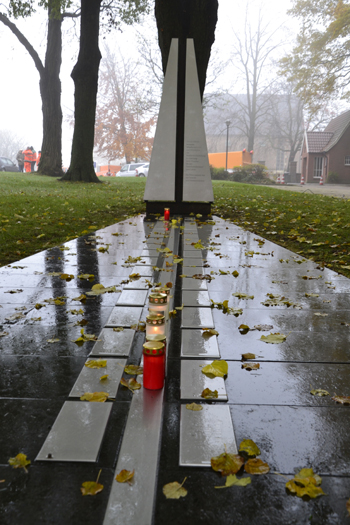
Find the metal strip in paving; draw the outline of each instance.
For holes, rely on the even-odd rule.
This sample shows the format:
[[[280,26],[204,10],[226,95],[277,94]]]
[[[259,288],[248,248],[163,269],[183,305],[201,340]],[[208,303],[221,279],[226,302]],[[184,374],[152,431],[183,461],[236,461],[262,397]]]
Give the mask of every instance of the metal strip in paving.
[[[151,525],[158,464],[159,447],[162,416],[164,390],[152,391],[143,388],[133,396],[114,478],[123,469],[130,470],[135,470],[133,481],[130,486],[126,483],[119,483],[114,479],[108,503],[103,525]]]
[[[68,397],[81,397],[86,393],[105,392],[112,398],[116,397],[121,378],[127,361],[126,359],[107,359],[106,367],[93,369],[86,366],[83,367]],[[109,376],[105,379],[101,380],[99,379],[107,374]]]
[[[180,385],[181,399],[188,400],[204,400],[201,396],[202,392],[207,388],[213,391],[218,391],[218,396],[214,401],[228,401],[224,379],[219,377],[208,378],[200,369],[213,361],[195,360],[181,360]]]
[[[138,306],[144,306],[144,305],[146,301],[148,291],[144,290],[123,290],[117,301],[117,306],[123,305]]]
[[[134,325],[138,323],[142,313],[142,307],[135,307],[118,306],[114,307],[108,320],[105,327],[127,327],[129,328]]]
[[[204,307],[185,307],[182,311],[182,328],[215,328],[211,309]]]
[[[199,330],[183,329],[181,339],[181,357],[194,358],[207,358],[220,359],[220,353],[216,336],[212,336],[208,338],[203,337],[203,331]]]
[[[66,401],[63,406],[42,447],[35,460],[51,461],[96,462],[105,430],[112,407],[112,403],[100,403],[77,401]]]
[[[238,453],[229,406],[225,405],[201,405],[203,409],[199,411],[188,410],[185,405],[182,404],[180,418],[180,441],[179,466],[210,467],[212,457],[218,456],[226,451],[234,455]]]
[[[129,356],[135,333],[135,330],[125,329],[119,332],[114,331],[112,328],[104,328],[99,335],[98,339],[89,355],[92,356]]]
[[[208,292],[205,291],[182,290],[182,302],[185,307],[210,307],[211,303]]]

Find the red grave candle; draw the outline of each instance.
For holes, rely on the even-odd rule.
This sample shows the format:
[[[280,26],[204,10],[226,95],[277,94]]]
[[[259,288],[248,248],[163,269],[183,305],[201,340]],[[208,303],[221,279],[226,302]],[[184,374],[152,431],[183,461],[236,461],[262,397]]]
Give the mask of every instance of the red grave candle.
[[[164,387],[165,371],[165,348],[164,343],[156,341],[150,341],[143,344],[143,384],[144,388],[152,390],[158,390]]]
[[[169,221],[170,217],[170,210],[169,208],[165,208],[164,211],[164,219],[165,221]]]

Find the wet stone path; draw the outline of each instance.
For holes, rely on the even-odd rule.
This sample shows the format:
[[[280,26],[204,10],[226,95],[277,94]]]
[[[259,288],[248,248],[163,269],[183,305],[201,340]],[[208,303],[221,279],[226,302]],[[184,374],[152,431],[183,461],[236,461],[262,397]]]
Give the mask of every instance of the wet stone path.
[[[350,396],[350,280],[218,218],[204,225],[187,218],[181,225],[166,231],[163,222],[145,222],[140,216],[27,258],[0,270],[0,523],[5,525],[22,524],[92,525],[231,524],[348,524],[346,502],[350,497],[350,407],[332,401],[332,395]],[[173,282],[172,308],[182,307],[168,324],[167,375],[164,391],[140,390],[133,394],[119,383],[125,364],[140,364],[145,334],[133,326],[146,319],[149,287],[155,283]],[[242,439],[251,439],[260,447],[261,457],[270,467],[269,474],[253,476],[249,486],[214,489],[226,480],[210,468],[210,458],[227,450],[235,454]],[[288,494],[284,484],[305,466],[321,476],[325,496],[306,501]],[[228,362],[227,378],[208,379],[201,371],[202,366],[221,358]],[[164,484],[185,480],[186,496],[177,500],[167,500],[162,492]],[[101,404],[79,400],[86,391],[106,391],[112,399]],[[81,496],[82,482],[97,480],[105,487],[97,496]],[[8,460],[22,451],[31,462],[27,472],[8,466]],[[133,485],[116,483],[115,476],[122,469],[136,470]],[[90,369],[84,366],[88,359],[107,358],[107,369]],[[261,365],[255,370],[242,369],[244,353],[256,354],[251,363]],[[265,343],[260,337],[278,333],[287,337],[281,344]],[[205,401],[200,394],[206,388],[219,391],[216,401]],[[99,338],[76,345],[82,330]],[[98,282],[111,291],[91,296],[92,288]],[[203,405],[203,411],[191,412],[184,407],[194,401]],[[311,395],[311,389],[326,389],[330,395],[322,397]],[[203,339],[203,328],[215,329],[219,334]],[[169,267],[173,257],[166,254],[174,253],[184,260]],[[128,277],[135,272],[142,276],[135,281]],[[101,383],[100,377],[107,372],[109,381]]]

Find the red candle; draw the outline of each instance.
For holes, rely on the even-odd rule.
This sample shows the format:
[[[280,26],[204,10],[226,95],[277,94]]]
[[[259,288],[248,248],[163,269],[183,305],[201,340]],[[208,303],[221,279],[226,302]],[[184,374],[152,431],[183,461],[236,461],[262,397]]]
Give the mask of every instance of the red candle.
[[[165,371],[165,345],[161,342],[151,341],[143,344],[143,384],[144,388],[152,390],[158,390],[164,387]]]
[[[170,218],[170,210],[169,208],[165,208],[164,211],[164,220],[168,221]]]

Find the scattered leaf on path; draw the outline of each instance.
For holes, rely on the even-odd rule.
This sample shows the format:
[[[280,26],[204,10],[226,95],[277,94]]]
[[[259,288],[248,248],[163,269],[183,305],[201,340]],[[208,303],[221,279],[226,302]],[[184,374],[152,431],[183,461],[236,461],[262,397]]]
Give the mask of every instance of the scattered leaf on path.
[[[88,392],[84,394],[84,395],[80,397],[80,400],[84,401],[85,400],[91,402],[104,402],[108,399],[109,395],[108,393],[104,392],[98,392],[90,393]]]
[[[131,471],[124,469],[120,471],[120,472],[115,478],[117,482],[122,483],[128,483],[130,486],[132,481],[134,476],[135,470]]]
[[[311,394],[315,396],[321,397],[325,396],[329,396],[330,395],[328,391],[321,389],[314,389],[310,391]]]
[[[99,359],[97,360],[90,360],[85,363],[85,365],[86,367],[95,369],[96,368],[103,368],[107,366],[107,360],[105,359]]]
[[[258,363],[243,363],[241,366],[241,368],[246,370],[249,371],[256,370],[260,369],[260,364]]]
[[[136,381],[135,378],[132,378],[128,380],[122,378],[120,382],[120,383],[134,393],[134,391],[139,389],[141,388],[141,384]]]
[[[236,454],[232,454],[225,452],[220,455],[216,457],[211,458],[211,467],[216,471],[221,472],[222,476],[227,476],[230,474],[236,474],[241,468],[244,463],[244,459],[240,455]]]
[[[202,398],[209,399],[218,398],[218,392],[217,390],[213,391],[208,388],[207,388],[202,391],[201,396]]]
[[[220,489],[227,488],[233,486],[240,486],[244,487],[251,483],[251,478],[249,477],[241,478],[237,478],[235,474],[234,476],[233,474],[227,476],[225,485],[223,486],[215,486],[216,489]]]
[[[267,463],[263,462],[260,458],[254,458],[248,460],[245,465],[245,471],[250,474],[257,475],[265,474],[269,472],[270,468]]]
[[[249,456],[257,456],[261,454],[260,450],[253,440],[248,439],[241,441],[239,448],[239,452],[244,452]]]
[[[194,411],[199,411],[203,410],[203,406],[200,404],[198,404],[194,402],[190,404],[186,404],[186,409]]]
[[[244,353],[246,354],[241,354],[242,356],[242,360],[252,360],[256,358],[256,355],[252,353]]]
[[[267,336],[262,335],[260,339],[262,341],[266,343],[277,344],[281,343],[285,341],[287,337],[283,334],[277,333],[273,333],[275,334],[270,334]]]
[[[219,334],[216,330],[207,328],[203,328],[202,331],[203,329],[202,337],[207,338],[208,338],[215,335],[219,335]]]
[[[228,363],[224,360],[216,360],[202,368],[202,373],[208,376],[209,377],[224,377],[228,372]]]
[[[9,459],[8,462],[13,468],[25,468],[23,469],[27,472],[26,466],[30,464],[32,462],[29,460],[27,460],[27,456],[25,454],[21,453],[19,453],[16,457],[12,458]]]
[[[163,493],[166,497],[168,499],[179,499],[180,497],[184,497],[186,496],[188,492],[183,486],[187,478],[185,478],[181,485],[177,482],[172,482],[167,484],[163,486]]]
[[[86,495],[94,496],[98,493],[102,491],[104,487],[102,484],[97,483],[93,481],[88,481],[83,483],[82,482],[81,492],[83,496],[88,496]]]
[[[338,396],[335,394],[331,399],[339,403],[346,405],[350,405],[350,396]]]
[[[124,369],[124,373],[125,372],[130,375],[138,375],[143,374],[143,367],[135,365],[129,364],[131,365],[127,365]]]

